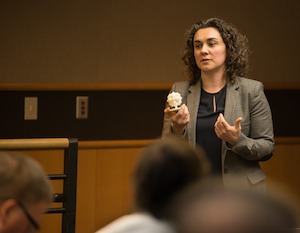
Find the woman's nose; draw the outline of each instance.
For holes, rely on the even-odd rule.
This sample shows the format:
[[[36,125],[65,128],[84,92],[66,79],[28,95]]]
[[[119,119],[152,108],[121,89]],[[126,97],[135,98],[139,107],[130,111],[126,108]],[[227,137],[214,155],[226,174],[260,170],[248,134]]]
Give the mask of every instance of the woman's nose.
[[[208,51],[208,46],[204,44],[201,48],[201,54],[207,54],[209,50]]]

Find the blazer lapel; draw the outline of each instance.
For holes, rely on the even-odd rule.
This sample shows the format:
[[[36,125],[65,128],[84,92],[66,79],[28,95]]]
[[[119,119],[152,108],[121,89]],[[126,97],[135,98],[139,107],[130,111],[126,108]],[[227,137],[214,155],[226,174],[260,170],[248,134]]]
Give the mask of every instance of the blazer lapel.
[[[235,123],[235,115],[237,103],[239,97],[239,93],[240,94],[238,90],[239,86],[239,82],[237,78],[234,84],[229,83],[227,84],[226,97],[225,104],[224,117],[226,121],[227,121],[229,125],[234,125]],[[225,158],[226,154],[226,149],[227,147],[224,140],[222,143],[222,167],[224,167]]]
[[[189,142],[193,145],[196,145],[196,126],[197,116],[200,99],[200,81],[198,81],[195,85],[191,85],[188,90],[187,99],[187,106],[189,110],[190,116],[190,121],[187,126],[188,128],[187,133],[188,131],[188,138]]]
[[[239,86],[238,80],[236,78],[236,82],[233,84],[227,84],[226,98],[225,102],[225,106],[224,117],[227,122],[231,125],[233,125],[234,124],[236,119],[233,117],[235,117],[236,107],[239,96],[239,91],[237,90]]]

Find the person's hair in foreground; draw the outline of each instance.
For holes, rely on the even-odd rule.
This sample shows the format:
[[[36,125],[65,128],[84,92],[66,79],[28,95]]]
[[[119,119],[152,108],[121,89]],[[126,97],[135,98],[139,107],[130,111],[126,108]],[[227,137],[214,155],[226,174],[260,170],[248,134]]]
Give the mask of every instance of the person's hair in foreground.
[[[38,230],[39,228],[38,222],[44,211],[45,212],[52,199],[52,187],[43,169],[38,162],[22,154],[4,152],[0,152],[0,228],[0,232],[29,232],[31,228]],[[24,223],[20,222],[22,219],[27,221],[28,225],[25,230]],[[19,216],[12,213],[16,213],[19,212]],[[23,227],[21,231],[20,227]]]
[[[138,211],[145,211],[157,218],[163,218],[165,210],[173,197],[185,187],[193,182],[202,178],[209,172],[209,166],[204,153],[200,148],[194,149],[185,141],[171,137],[172,138],[161,139],[146,148],[143,152],[137,165],[134,176],[135,204]]]
[[[169,211],[169,216],[175,224],[179,233],[272,233],[286,233],[291,232],[300,224],[298,212],[295,206],[297,202],[286,198],[286,194],[280,195],[268,192],[268,194],[247,189],[243,189],[233,186],[229,189],[225,190],[220,184],[208,179],[206,182],[202,182],[192,185],[178,195]],[[284,191],[275,189],[273,191],[279,192]]]
[[[196,63],[194,55],[194,36],[196,32],[200,29],[211,27],[218,30],[226,46],[227,55],[226,56],[226,74],[229,79],[229,81],[234,82],[235,76],[245,77],[248,70],[248,60],[250,52],[248,40],[246,36],[241,34],[234,25],[232,25],[220,19],[216,18],[209,18],[211,19],[203,20],[194,24],[188,32],[188,36],[182,59],[186,66],[188,75],[190,79],[191,85],[197,82],[201,76],[201,72]]]

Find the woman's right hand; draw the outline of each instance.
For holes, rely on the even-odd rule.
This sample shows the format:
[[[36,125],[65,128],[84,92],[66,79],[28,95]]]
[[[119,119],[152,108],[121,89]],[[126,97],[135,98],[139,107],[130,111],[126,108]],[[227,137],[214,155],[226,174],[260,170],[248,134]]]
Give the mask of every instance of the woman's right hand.
[[[177,136],[182,136],[184,133],[184,129],[190,120],[190,115],[187,107],[184,103],[180,108],[179,111],[175,112],[170,110],[170,107],[167,107],[164,111],[166,116],[171,119],[172,125],[172,132]]]

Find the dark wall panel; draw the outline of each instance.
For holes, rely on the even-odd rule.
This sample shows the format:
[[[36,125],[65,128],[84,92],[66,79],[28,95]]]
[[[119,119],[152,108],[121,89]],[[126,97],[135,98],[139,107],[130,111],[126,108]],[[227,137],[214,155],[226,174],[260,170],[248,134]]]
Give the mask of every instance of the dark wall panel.
[[[161,90],[133,91],[128,90],[124,91],[0,91],[1,104],[0,125],[0,138],[20,138],[43,137],[75,137],[81,140],[115,140],[138,139],[151,139],[159,137],[161,132],[163,121],[163,113],[164,105],[168,90]],[[300,100],[300,92],[297,90],[266,90],[266,95],[270,103],[273,116],[275,137],[300,137],[300,125],[297,120],[297,110]],[[24,120],[24,97],[30,97],[34,96],[38,97],[38,120]],[[89,118],[85,120],[75,118],[76,112],[76,96],[89,96]]]
[[[2,103],[3,111],[1,111],[0,120],[1,124],[0,129],[0,138],[45,137],[76,137],[81,140],[146,139],[155,138],[159,136],[161,131],[165,97],[168,91],[63,91],[1,91],[0,96]],[[29,97],[38,96],[38,120],[24,120],[24,97]],[[89,96],[89,118],[85,120],[75,118],[76,114],[76,96]]]
[[[299,109],[300,105],[300,90],[266,90],[265,92],[271,107],[273,119],[274,127],[274,132],[275,136],[280,137],[300,137]]]

